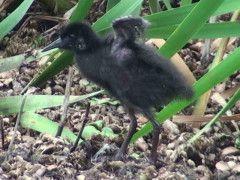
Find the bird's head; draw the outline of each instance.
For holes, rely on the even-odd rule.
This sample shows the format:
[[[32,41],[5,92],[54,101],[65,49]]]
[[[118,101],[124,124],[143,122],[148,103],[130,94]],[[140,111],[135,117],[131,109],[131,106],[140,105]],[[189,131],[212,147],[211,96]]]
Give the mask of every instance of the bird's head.
[[[138,40],[139,38],[143,38],[144,34],[146,28],[150,26],[150,23],[146,20],[140,17],[131,17],[127,16],[129,17],[125,17],[117,19],[113,22],[113,27],[115,31],[117,36],[122,38],[126,40]]]
[[[60,35],[60,38],[59,38],[47,46],[42,50],[43,52],[46,51],[56,48],[58,48],[66,50],[80,51],[85,50],[93,46],[91,45],[94,44],[98,41],[98,39],[97,35],[95,33],[89,25],[81,22],[75,22],[77,23],[72,23],[68,25],[65,27]]]

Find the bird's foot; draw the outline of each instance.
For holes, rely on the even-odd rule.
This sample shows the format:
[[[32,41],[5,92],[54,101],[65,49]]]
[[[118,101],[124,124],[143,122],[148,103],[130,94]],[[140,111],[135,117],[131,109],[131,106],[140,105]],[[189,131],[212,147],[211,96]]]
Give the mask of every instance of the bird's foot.
[[[166,163],[154,157],[150,157],[149,162],[150,164],[155,166],[156,168],[160,168],[164,165],[166,165]]]
[[[115,161],[121,161],[125,160],[125,156],[124,155],[125,153],[121,151],[121,148],[117,153],[114,158]]]

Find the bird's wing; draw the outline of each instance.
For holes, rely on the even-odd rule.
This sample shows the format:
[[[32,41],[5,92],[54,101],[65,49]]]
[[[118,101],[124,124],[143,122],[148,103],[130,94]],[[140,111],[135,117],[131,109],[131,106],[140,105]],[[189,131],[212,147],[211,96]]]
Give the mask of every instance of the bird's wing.
[[[150,23],[142,18],[140,17],[132,17],[129,16],[125,17],[119,18],[114,21],[112,25],[115,32],[115,35],[125,40],[135,41],[140,39],[143,37],[145,29],[150,25]]]
[[[119,38],[117,38],[112,42],[110,50],[110,55],[113,60],[113,63],[115,63],[120,66],[129,64],[135,57],[135,55],[134,50],[128,47],[126,42]]]
[[[137,60],[147,64],[148,65],[153,68],[159,68],[165,70],[163,69],[169,70],[173,66],[171,62],[165,58],[157,54],[152,48],[148,46],[143,43],[141,44],[136,44],[135,42],[135,52],[136,58]]]

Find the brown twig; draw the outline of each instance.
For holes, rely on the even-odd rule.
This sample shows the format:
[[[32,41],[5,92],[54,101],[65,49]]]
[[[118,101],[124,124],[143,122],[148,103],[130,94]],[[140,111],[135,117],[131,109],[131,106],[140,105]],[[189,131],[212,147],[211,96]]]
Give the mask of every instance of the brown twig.
[[[16,135],[17,129],[19,125],[20,120],[22,115],[25,103],[27,98],[27,94],[26,93],[23,97],[22,103],[21,105],[19,114],[18,114],[16,123],[14,129],[14,133],[11,140],[10,144],[8,148],[8,150],[6,154],[5,160],[10,160],[10,159],[12,155],[12,150],[14,142]]]
[[[76,148],[79,142],[80,138],[84,139],[82,137],[82,133],[85,126],[88,120],[88,116],[90,109],[90,102],[88,102],[86,109],[85,117],[83,121],[77,137],[76,141],[75,141],[73,146],[70,151],[73,152]]]
[[[69,68],[68,79],[67,77],[67,82],[65,90],[65,96],[63,108],[63,112],[61,118],[61,119],[56,136],[61,136],[61,134],[63,130],[63,128],[65,124],[67,113],[67,112],[69,105],[69,99],[71,87],[72,81],[73,72],[74,70],[72,66],[70,66]]]
[[[4,135],[5,137],[4,132],[4,127],[3,129],[4,125],[4,124],[2,116],[0,116],[0,125],[1,131],[0,129],[1,133],[2,147],[3,151],[5,148],[4,143],[5,145],[4,139]]]
[[[1,5],[0,3],[0,12],[1,12],[9,6],[13,1],[14,0],[8,0],[4,1]]]
[[[24,22],[19,29],[18,32],[22,31],[26,26],[32,19],[41,20],[52,21],[60,23],[68,21],[66,20],[68,19],[57,17],[49,16],[35,15],[31,15],[33,16],[29,16]]]
[[[176,123],[195,123],[195,122],[199,123],[208,122],[214,118],[214,115],[209,116],[201,115],[174,115],[172,121]],[[228,116],[223,116],[219,118],[219,122],[220,121],[228,122],[233,120],[238,121],[240,120],[240,114],[234,114],[236,115]]]

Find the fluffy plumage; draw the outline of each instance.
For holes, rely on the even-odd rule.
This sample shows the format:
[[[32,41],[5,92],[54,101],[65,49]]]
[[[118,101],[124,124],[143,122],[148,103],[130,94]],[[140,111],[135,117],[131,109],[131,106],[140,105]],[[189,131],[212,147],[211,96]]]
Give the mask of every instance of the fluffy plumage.
[[[113,24],[115,33],[114,37],[109,41],[98,37],[88,24],[80,23],[75,23],[68,25],[62,33],[59,40],[51,44],[44,49],[47,50],[57,47],[74,51],[76,56],[76,62],[80,71],[87,79],[96,83],[105,89],[127,107],[131,122],[129,132],[125,139],[123,144],[116,156],[117,159],[121,159],[126,152],[128,143],[136,130],[137,124],[136,119],[134,115],[135,111],[143,113],[153,124],[154,129],[152,153],[151,158],[153,163],[156,163],[156,155],[160,130],[159,129],[159,124],[154,120],[154,116],[151,108],[155,106],[161,106],[166,104],[175,99],[184,99],[191,98],[193,93],[190,87],[186,84],[179,71],[167,60],[157,54],[140,40],[142,38],[147,22],[141,18],[124,18],[116,20]]]

